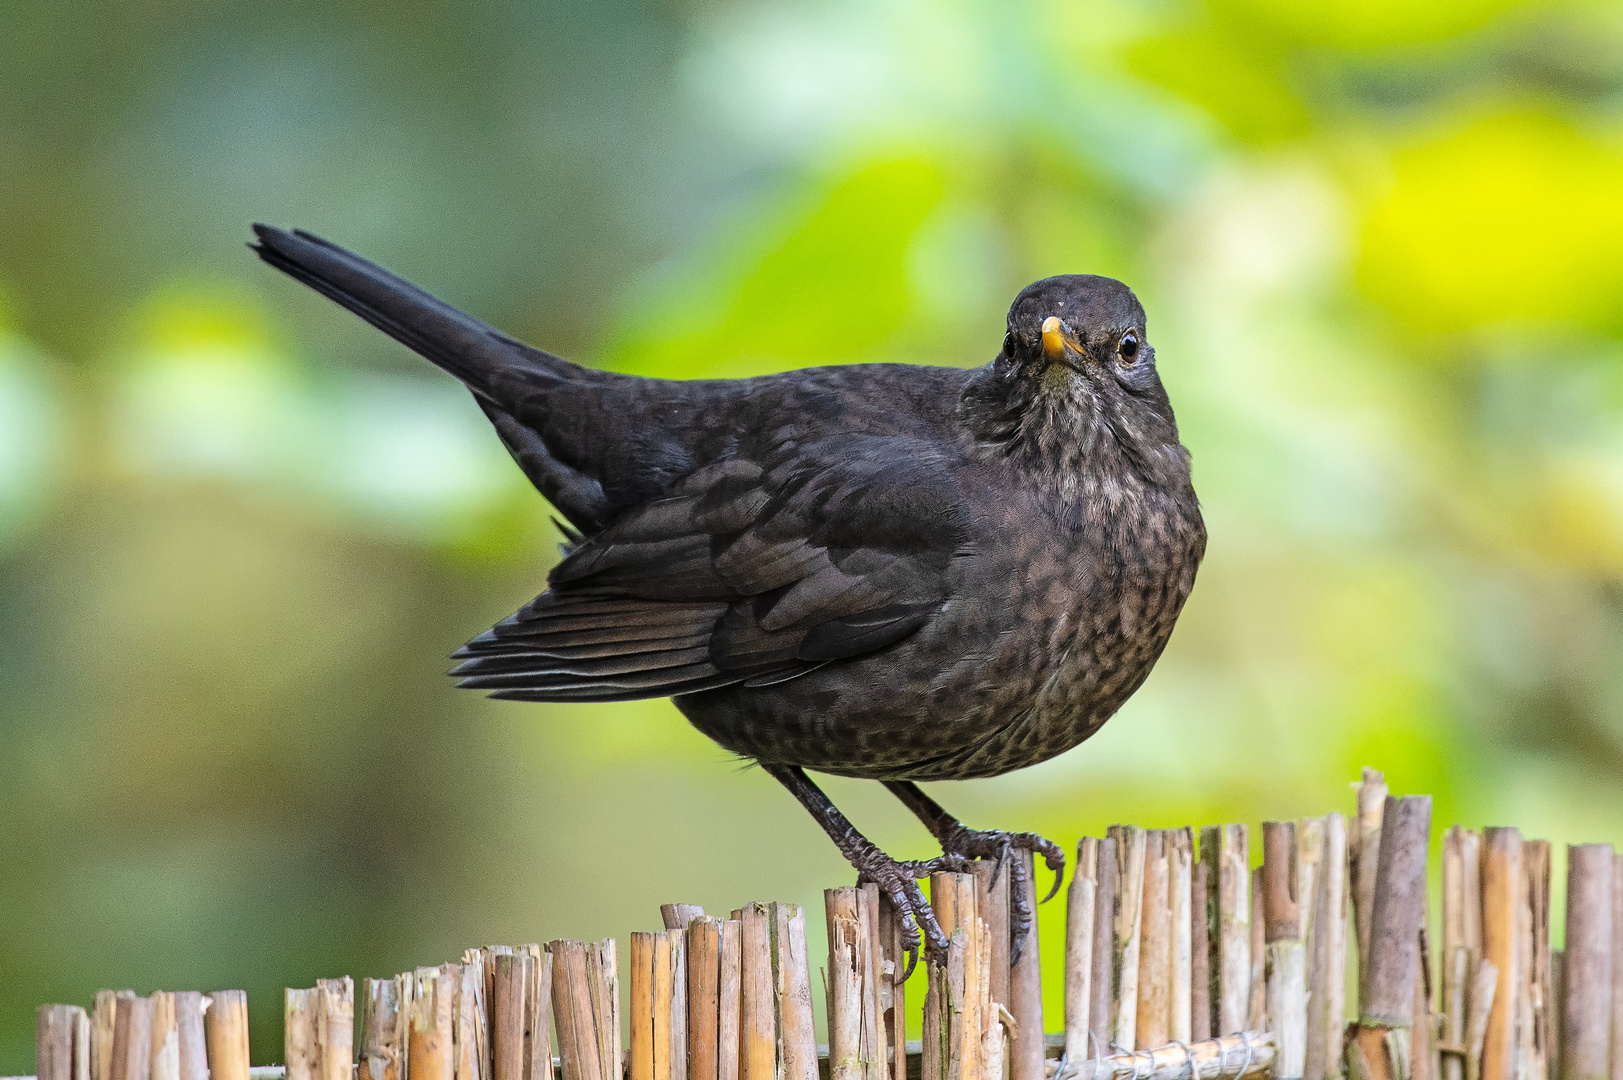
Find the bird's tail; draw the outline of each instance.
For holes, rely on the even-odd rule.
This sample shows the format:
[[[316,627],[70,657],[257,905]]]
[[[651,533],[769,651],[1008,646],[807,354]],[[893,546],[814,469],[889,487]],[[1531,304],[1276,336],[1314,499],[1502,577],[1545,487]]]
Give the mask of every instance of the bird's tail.
[[[266,262],[346,308],[486,396],[493,396],[493,382],[500,373],[520,369],[532,377],[543,374],[555,377],[577,369],[564,361],[518,342],[357,255],[300,229],[290,232],[261,224],[253,225],[259,242],[249,245]]]

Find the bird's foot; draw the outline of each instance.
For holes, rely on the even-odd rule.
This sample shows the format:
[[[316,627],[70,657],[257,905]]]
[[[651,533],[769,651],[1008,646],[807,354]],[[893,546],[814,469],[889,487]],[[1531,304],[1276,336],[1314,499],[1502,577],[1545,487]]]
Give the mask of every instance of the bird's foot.
[[[1025,860],[1012,858],[1013,851],[1029,851],[1042,856],[1047,867],[1055,873],[1053,885],[1040,902],[1046,902],[1057,893],[1063,880],[1065,861],[1064,851],[1054,843],[1035,833],[971,829],[955,822],[941,837],[944,858],[979,858],[996,860],[993,881],[1006,870],[1010,873],[1011,921],[1010,928],[1011,940],[1010,963],[1018,962],[1033,921],[1033,911],[1026,890],[1027,873]]]
[[[893,906],[901,931],[900,947],[907,955],[908,961],[899,981],[906,981],[914,970],[922,943],[931,962],[946,963],[949,942],[917,881],[937,871],[968,872],[970,861],[967,857],[947,854],[934,859],[917,861],[900,861],[892,858],[870,843],[843,852],[858,872],[859,883],[875,883]]]

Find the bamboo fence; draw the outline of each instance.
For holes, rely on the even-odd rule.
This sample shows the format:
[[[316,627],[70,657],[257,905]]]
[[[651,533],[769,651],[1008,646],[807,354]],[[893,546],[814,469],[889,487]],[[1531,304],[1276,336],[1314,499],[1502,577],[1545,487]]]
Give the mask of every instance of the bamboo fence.
[[[1337,812],[1296,821],[1149,830],[1123,825],[1079,841],[1064,911],[1062,1025],[1045,1035],[1039,949],[1029,942],[1011,966],[1011,887],[1020,880],[1032,905],[1030,854],[1022,878],[987,861],[966,874],[936,873],[929,882],[932,906],[951,944],[944,959],[923,962],[921,1040],[905,1040],[908,965],[895,912],[873,884],[825,891],[827,952],[814,985],[804,909],[791,903],[750,903],[719,918],[693,905],[665,904],[660,929],[630,933],[623,976],[615,939],[471,948],[458,961],[381,979],[336,978],[285,991],[283,1065],[251,1067],[245,993],[100,991],[91,1006],[43,1005],[37,1016],[37,1080],[1241,1080],[1623,1080],[1623,856],[1604,843],[1568,847],[1564,951],[1551,951],[1551,846],[1509,828],[1449,829],[1441,836],[1440,926],[1429,923],[1430,798],[1390,796],[1381,773],[1365,769],[1351,818]],[[818,1046],[814,1025],[821,1006],[829,1044]]]

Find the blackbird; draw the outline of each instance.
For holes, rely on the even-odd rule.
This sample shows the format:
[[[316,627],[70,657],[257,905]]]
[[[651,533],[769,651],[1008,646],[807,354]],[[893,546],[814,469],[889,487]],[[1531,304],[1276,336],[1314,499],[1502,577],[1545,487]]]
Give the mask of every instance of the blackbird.
[[[668,696],[695,727],[729,751],[758,763],[806,806],[864,880],[878,883],[900,914],[907,949],[942,956],[947,943],[916,879],[1021,848],[1042,855],[1060,885],[1064,854],[1042,836],[965,828],[914,782],[994,776],[1052,758],[1089,738],[1143,682],[1168,641],[1205,549],[1205,530],[1140,303],[1124,283],[1090,274],[1049,277],[1015,297],[998,355],[979,369],[877,363],[813,368],[748,379],[683,381],[634,377],[583,368],[514,340],[359,257],[308,233],[256,225],[258,256],[406,345],[465,383],[527,478],[565,519],[566,549],[541,595],[458,650],[453,676],[498,698],[546,702],[613,701]],[[929,827],[944,851],[939,859],[898,863],[860,834],[806,774],[806,770],[880,780]],[[1017,959],[1032,916],[1018,887],[1010,954]],[[1024,859],[1011,860],[1016,885],[1024,885]]]

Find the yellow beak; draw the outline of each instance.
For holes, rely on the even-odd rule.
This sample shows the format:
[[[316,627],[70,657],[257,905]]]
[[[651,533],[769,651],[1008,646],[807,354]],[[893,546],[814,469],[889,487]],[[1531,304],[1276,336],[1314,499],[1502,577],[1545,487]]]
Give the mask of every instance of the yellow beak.
[[[1056,316],[1050,316],[1042,322],[1041,330],[1043,346],[1046,357],[1052,362],[1062,363],[1069,367],[1075,367],[1066,357],[1067,345],[1080,355],[1081,347],[1062,320]]]

